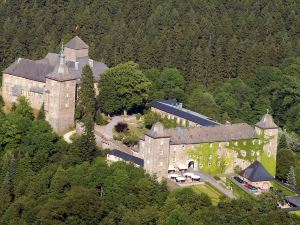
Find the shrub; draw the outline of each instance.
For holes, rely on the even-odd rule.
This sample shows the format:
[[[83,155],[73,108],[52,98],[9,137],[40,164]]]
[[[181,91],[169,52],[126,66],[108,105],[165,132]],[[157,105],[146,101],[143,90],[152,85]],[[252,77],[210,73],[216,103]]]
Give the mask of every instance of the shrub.
[[[127,135],[123,138],[122,143],[128,146],[133,146],[137,144],[139,139],[137,138],[139,137],[134,134],[129,134],[131,135]]]
[[[152,126],[154,124],[159,121],[160,121],[161,118],[159,114],[149,111],[145,113],[144,116],[144,123],[146,128],[150,129]]]
[[[139,112],[138,114],[135,115],[137,120],[140,120],[142,116]]]
[[[237,173],[238,173],[242,171],[242,168],[238,165],[234,167],[234,172]]]
[[[116,125],[115,126],[115,131],[119,133],[123,132],[127,132],[128,130],[128,124],[126,123],[120,122]]]
[[[108,123],[108,121],[106,117],[101,114],[102,113],[97,112],[96,114],[95,121],[97,125],[107,125]]]

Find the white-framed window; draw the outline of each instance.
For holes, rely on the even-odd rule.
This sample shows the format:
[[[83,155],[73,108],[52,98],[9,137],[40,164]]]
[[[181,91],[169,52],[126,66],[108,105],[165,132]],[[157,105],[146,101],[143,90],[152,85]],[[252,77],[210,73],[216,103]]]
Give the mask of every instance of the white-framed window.
[[[160,162],[160,166],[162,167],[163,166],[163,162]]]
[[[219,143],[218,146],[221,147],[221,143]]]
[[[150,161],[148,159],[147,162],[148,166],[150,163]]]
[[[260,146],[262,142],[261,141],[260,139],[258,142],[258,143]]]
[[[237,158],[238,157],[238,153],[236,151],[234,154],[234,158]]]
[[[251,150],[251,156],[254,156],[255,155],[255,151],[253,150]]]
[[[212,143],[210,143],[210,148],[212,148]]]
[[[234,145],[237,146],[238,146],[238,142],[236,141]]]
[[[244,141],[243,143],[244,147],[246,145],[246,141]]]
[[[260,154],[260,152],[258,151],[256,153],[258,157]]]
[[[241,155],[244,157],[246,157],[246,151],[245,150],[241,150]]]

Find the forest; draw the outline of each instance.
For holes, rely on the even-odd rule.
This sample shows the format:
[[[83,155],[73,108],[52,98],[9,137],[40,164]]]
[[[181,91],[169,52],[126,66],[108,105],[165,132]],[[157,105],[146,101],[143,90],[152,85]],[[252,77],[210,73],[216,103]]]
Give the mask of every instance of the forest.
[[[103,75],[103,84],[112,85],[111,79],[104,79],[119,71],[127,71],[126,65],[135,69],[129,72],[148,83],[143,88],[146,95],[138,99],[140,108],[129,102],[118,103],[104,96],[89,101],[85,109],[78,108],[76,117],[89,125],[91,121],[84,114],[95,114],[95,104],[103,112],[110,114],[144,109],[145,104],[154,100],[175,98],[183,103],[185,107],[208,116],[221,122],[247,122],[254,125],[268,110],[282,129],[277,160],[277,179],[286,180],[291,166],[295,169],[298,187],[300,187],[300,112],[300,2],[296,0],[209,0],[163,0],[0,0],[0,66],[1,72],[19,57],[34,59],[43,58],[49,52],[59,52],[61,41],[65,43],[77,35],[90,45],[90,57],[105,63],[113,69]],[[190,189],[168,192],[165,183],[159,183],[140,169],[121,163],[108,166],[104,160],[105,150],[97,149],[89,131],[68,145],[54,132],[45,120],[42,110],[36,119],[26,99],[20,99],[9,113],[2,110],[3,103],[0,95],[0,224],[97,224],[233,224],[299,224],[299,219],[277,209],[273,196],[264,196],[257,202],[242,199],[231,201],[224,199],[215,207],[206,195],[197,195]],[[80,102],[88,102],[83,98]]]
[[[83,225],[112,225],[116,224],[149,225],[159,224],[164,225],[187,224],[200,225],[209,224],[214,225],[225,224],[229,225],[246,224],[259,224],[263,225],[276,224],[282,224],[297,225],[300,221],[299,217],[277,208],[278,198],[272,192],[262,195],[258,200],[246,199],[230,200],[226,198],[222,198],[218,205],[213,205],[211,199],[205,194],[198,194],[192,188],[176,189],[172,192],[168,191],[165,181],[159,183],[156,178],[144,173],[143,169],[121,162],[115,163],[109,166],[104,158],[105,150],[99,149],[86,140],[86,134],[76,138],[72,144],[67,143],[53,132],[51,127],[44,119],[44,114],[42,109],[35,118],[31,107],[25,98],[20,98],[18,103],[7,114],[0,110],[0,168],[0,224],[7,225]]]

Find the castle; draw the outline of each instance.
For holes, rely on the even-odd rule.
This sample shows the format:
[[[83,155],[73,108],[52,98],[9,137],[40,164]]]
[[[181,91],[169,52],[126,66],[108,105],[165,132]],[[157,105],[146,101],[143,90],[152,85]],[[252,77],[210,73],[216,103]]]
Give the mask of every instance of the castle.
[[[99,75],[104,72],[107,68],[106,64],[89,59],[89,46],[76,36],[64,46],[63,45],[60,54],[52,53],[48,53],[45,58],[38,60],[34,60],[19,58],[12,64],[8,68],[3,71],[3,82],[2,95],[5,102],[10,103],[16,102],[19,96],[26,96],[34,109],[40,109],[44,103],[46,115],[46,119],[57,133],[62,133],[74,124],[75,104],[77,96],[77,91],[80,85],[80,80],[82,72],[84,66],[89,65],[93,72],[95,82],[99,81]]]
[[[139,142],[139,157],[144,159],[144,169],[151,174],[156,174],[157,177],[167,177],[168,172],[178,170],[186,170],[191,167],[201,169],[206,172],[212,174],[224,174],[233,173],[236,168],[244,169],[256,160],[260,161],[269,173],[275,176],[278,132],[278,126],[275,124],[271,115],[265,114],[261,120],[253,127],[245,123],[233,124],[224,124],[195,126],[183,128],[181,127],[165,129],[161,123],[156,123],[152,128]],[[173,115],[169,113],[170,116],[175,116]]]

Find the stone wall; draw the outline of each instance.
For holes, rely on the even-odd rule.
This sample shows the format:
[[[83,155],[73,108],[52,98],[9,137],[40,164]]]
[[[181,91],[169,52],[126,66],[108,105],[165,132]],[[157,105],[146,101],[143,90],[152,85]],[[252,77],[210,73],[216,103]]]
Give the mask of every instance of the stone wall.
[[[75,104],[76,82],[75,80],[62,82],[57,81],[48,79],[46,79],[46,90],[44,96],[45,102],[46,120],[51,124],[53,128],[56,132],[61,133],[65,131],[74,125]]]
[[[78,50],[72,49],[65,47],[64,48],[64,53],[67,61],[71,61],[76,62],[76,58],[83,57],[87,57],[88,55],[89,50],[87,49],[82,49]]]
[[[40,109],[43,103],[44,99],[44,98],[43,94],[30,91],[32,87],[36,88],[36,87],[42,90],[46,89],[45,88],[45,83],[40,82],[27,79],[7,74],[3,74],[2,93],[3,98],[5,102],[11,103],[16,102],[19,96],[15,96],[12,91],[13,87],[16,86],[21,89],[21,95],[26,97],[29,101],[31,105],[34,109]]]

